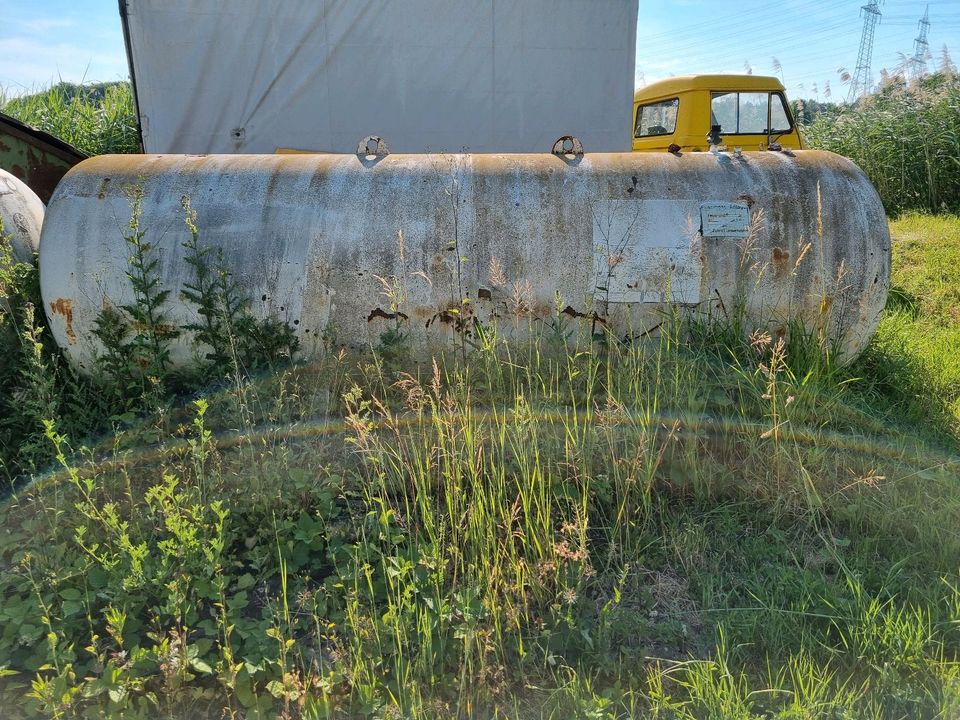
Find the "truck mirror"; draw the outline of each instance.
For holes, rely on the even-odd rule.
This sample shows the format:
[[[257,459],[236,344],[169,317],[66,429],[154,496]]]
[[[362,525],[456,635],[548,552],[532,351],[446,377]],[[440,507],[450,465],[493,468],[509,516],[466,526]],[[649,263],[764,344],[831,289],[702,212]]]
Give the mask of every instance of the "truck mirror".
[[[707,138],[709,144],[716,146],[722,145],[722,139],[721,130],[722,126],[718,124],[711,125],[710,133],[708,133]]]

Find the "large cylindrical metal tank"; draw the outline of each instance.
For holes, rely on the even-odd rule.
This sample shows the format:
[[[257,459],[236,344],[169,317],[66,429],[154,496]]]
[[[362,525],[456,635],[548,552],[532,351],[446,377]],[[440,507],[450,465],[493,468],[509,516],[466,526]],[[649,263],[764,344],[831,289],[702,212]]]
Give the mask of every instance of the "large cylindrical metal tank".
[[[14,259],[20,262],[33,263],[34,255],[38,252],[45,207],[36,194],[25,184],[13,175],[0,168],[0,220],[2,220],[2,234],[9,239]]]
[[[679,304],[730,315],[741,305],[753,323],[783,324],[794,318],[840,337],[846,358],[862,351],[876,326],[889,287],[890,241],[884,209],[870,182],[852,162],[827,152],[724,154],[451,155],[103,156],[81,162],[63,179],[49,205],[41,245],[41,288],[54,338],[76,364],[88,370],[99,348],[91,331],[102,308],[133,302],[128,278],[130,187],[143,189],[140,227],[158,262],[155,271],[169,293],[167,319],[179,325],[197,322],[197,310],[180,295],[194,275],[184,245],[189,237],[181,201],[186,195],[196,211],[201,246],[223,248],[235,279],[250,297],[252,313],[286,320],[299,335],[305,354],[327,345],[372,346],[399,330],[416,356],[425,357],[495,322],[501,335],[523,335],[544,324],[559,323],[589,334],[605,326],[621,337],[642,337],[658,324],[667,305]],[[187,364],[195,355],[185,334],[172,350],[175,361]]]

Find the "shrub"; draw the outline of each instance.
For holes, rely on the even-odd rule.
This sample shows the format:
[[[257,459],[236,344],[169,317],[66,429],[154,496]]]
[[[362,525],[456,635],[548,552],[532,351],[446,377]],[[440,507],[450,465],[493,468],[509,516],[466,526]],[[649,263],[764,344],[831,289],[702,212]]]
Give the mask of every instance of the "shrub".
[[[948,65],[944,70],[909,83],[899,76],[888,77],[878,92],[851,106],[843,106],[835,113],[820,114],[803,130],[809,147],[829,150],[850,158],[862,168],[878,191],[888,213],[897,214],[910,209],[927,210],[933,212],[960,210],[960,76]]]

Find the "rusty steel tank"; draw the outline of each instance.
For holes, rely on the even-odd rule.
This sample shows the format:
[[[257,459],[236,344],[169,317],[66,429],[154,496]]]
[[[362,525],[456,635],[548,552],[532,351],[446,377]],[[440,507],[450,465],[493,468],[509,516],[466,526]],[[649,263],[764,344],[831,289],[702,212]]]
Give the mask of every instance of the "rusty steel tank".
[[[253,314],[287,321],[300,338],[304,356],[338,346],[375,347],[391,332],[404,334],[409,352],[423,359],[495,324],[501,337],[518,338],[557,322],[588,337],[604,328],[627,340],[651,334],[672,305],[729,315],[741,306],[752,324],[777,329],[796,319],[838,338],[844,359],[852,358],[868,344],[885,303],[890,278],[890,239],[883,205],[865,175],[849,160],[821,151],[737,153],[586,154],[568,140],[546,154],[390,155],[375,144],[362,145],[357,155],[182,155],[102,156],[79,163],[60,183],[48,207],[40,253],[41,287],[47,316],[56,339],[73,363],[89,371],[99,348],[91,330],[104,307],[132,303],[134,294],[127,278],[132,187],[143,193],[139,225],[155,259],[160,286],[168,291],[167,320],[181,326],[197,322],[197,311],[180,293],[195,278],[184,243],[190,238],[181,201],[187,197],[195,210],[200,247],[222,248],[235,280],[248,296]],[[174,362],[188,364],[197,356],[186,333],[171,348]]]
[[[2,234],[10,243],[13,259],[20,262],[32,263],[38,250],[44,214],[44,206],[40,199],[27,185],[11,174],[0,168],[0,220],[2,220]]]

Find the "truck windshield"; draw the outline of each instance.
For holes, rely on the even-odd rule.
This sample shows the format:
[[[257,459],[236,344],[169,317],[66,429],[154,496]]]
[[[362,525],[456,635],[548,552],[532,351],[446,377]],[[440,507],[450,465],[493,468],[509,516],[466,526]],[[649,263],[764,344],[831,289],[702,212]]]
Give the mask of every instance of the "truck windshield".
[[[783,134],[791,131],[791,125],[782,94],[777,93],[759,92],[713,92],[711,96],[711,124],[721,126],[721,134]],[[768,130],[768,117],[771,122]]]
[[[636,117],[635,134],[636,138],[663,135],[675,133],[679,103],[678,97],[672,99],[639,106]]]

